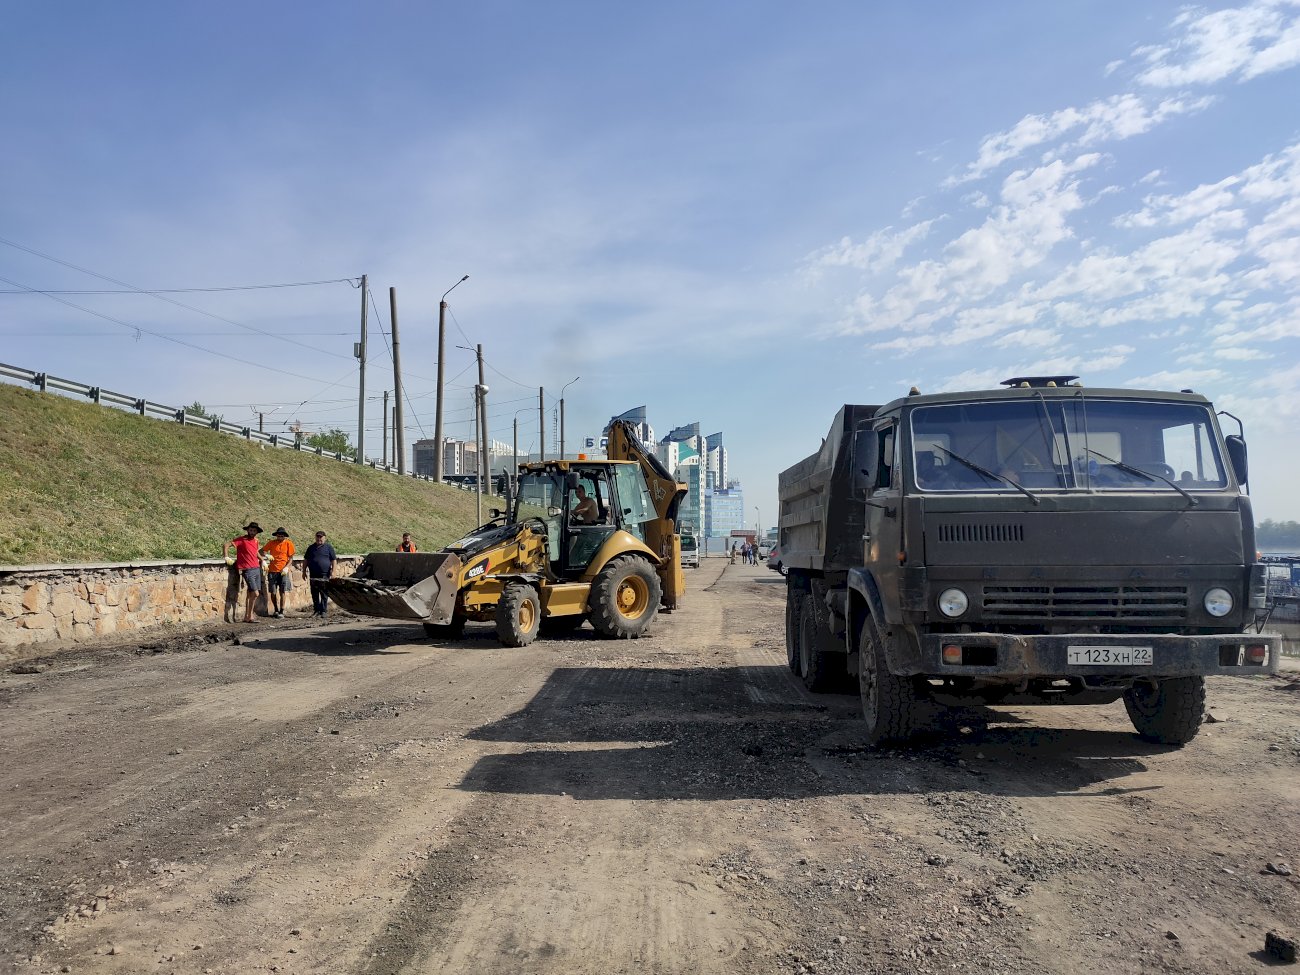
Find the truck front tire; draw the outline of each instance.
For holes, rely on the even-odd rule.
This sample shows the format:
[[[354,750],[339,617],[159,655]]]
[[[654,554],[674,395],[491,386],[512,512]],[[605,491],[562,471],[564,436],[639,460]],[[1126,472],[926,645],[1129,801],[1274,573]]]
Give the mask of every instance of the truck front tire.
[[[922,706],[910,679],[889,673],[883,641],[873,620],[869,618],[863,622],[859,644],[859,664],[858,669],[859,689],[867,742],[871,744],[901,741],[910,735],[919,721]]]
[[[614,559],[601,570],[592,584],[590,599],[590,619],[594,629],[603,636],[611,638],[637,639],[646,632],[656,615],[662,596],[662,586],[653,566],[643,558],[636,556],[623,556]]]
[[[1181,746],[1192,740],[1196,735],[1202,722],[1205,706],[1205,678],[1197,676],[1161,680],[1153,687],[1147,683],[1135,684],[1124,692],[1123,698],[1126,710],[1134,727],[1143,739],[1162,744]]]
[[[496,606],[496,631],[501,643],[508,647],[524,647],[536,640],[541,620],[541,609],[537,591],[526,583],[514,582],[507,584]]]

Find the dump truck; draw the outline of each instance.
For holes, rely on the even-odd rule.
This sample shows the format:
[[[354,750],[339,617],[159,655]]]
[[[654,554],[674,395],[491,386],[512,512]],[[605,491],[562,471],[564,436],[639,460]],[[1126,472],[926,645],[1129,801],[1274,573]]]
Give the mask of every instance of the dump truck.
[[[498,637],[506,646],[526,646],[542,631],[574,630],[589,620],[598,633],[608,637],[637,638],[645,633],[660,610],[677,609],[684,591],[677,513],[688,486],[676,482],[625,421],[615,421],[609,433],[607,460],[555,460],[521,465],[509,484],[506,510],[491,509],[492,519],[436,553],[379,552],[368,554],[351,577],[331,580],[329,593],[340,607],[362,615],[421,622],[430,638],[456,638],[470,620],[495,622]],[[595,501],[578,510],[580,495]]]
[[[1203,718],[1206,675],[1271,673],[1278,669],[1279,639],[1257,632],[1264,601],[1265,571],[1257,562],[1244,431],[1224,436],[1210,401],[1197,393],[1085,388],[1072,376],[1010,378],[998,389],[921,395],[917,390],[884,405],[844,405],[817,451],[779,474],[779,552],[788,573],[785,630],[788,664],[811,691],[826,691],[856,676],[868,742],[898,740],[935,722],[942,707],[979,705],[1104,704],[1122,699],[1136,731],[1148,740],[1179,746],[1194,738]]]

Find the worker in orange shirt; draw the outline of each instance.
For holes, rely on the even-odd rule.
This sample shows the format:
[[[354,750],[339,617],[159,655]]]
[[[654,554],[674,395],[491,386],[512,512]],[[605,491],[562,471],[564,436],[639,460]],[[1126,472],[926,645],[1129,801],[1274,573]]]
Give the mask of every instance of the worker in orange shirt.
[[[401,542],[395,551],[397,552],[414,553],[417,551],[416,545],[412,540],[409,532],[404,532],[402,536]]]
[[[290,566],[296,550],[284,527],[279,527],[273,534],[273,538],[263,546],[261,551],[269,560],[267,567],[268,582],[267,589],[274,618],[284,618],[284,594],[290,587]]]

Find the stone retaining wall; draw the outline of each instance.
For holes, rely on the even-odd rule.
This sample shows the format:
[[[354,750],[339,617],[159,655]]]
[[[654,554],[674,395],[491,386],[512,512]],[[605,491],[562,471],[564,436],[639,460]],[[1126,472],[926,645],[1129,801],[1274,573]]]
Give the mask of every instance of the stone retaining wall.
[[[128,631],[186,622],[242,618],[244,592],[230,588],[231,574],[223,560],[206,561],[124,563],[120,564],[12,567],[0,568],[0,652],[27,644],[84,641]],[[295,570],[293,590],[285,594],[288,610],[311,606],[309,589]],[[350,575],[361,556],[340,557],[336,574]],[[256,611],[266,614],[266,597],[264,593]],[[240,604],[233,612],[229,601],[233,596]]]

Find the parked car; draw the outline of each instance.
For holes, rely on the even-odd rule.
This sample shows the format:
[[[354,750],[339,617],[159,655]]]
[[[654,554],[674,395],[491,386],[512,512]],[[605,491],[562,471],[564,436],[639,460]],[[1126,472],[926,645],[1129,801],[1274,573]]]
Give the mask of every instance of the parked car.
[[[787,571],[780,557],[779,547],[774,545],[771,549],[766,562],[768,568],[779,572],[783,577]]]
[[[762,540],[758,542],[758,557],[765,560],[769,557],[773,548],[775,548],[775,544],[769,540]]]

